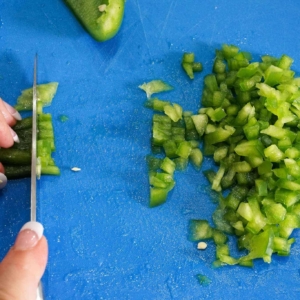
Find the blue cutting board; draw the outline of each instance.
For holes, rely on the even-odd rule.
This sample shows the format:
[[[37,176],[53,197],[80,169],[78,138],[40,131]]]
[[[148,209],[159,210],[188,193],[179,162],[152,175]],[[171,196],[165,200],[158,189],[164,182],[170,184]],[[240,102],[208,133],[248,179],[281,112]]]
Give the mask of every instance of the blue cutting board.
[[[45,234],[49,242],[49,262],[43,280],[46,299],[143,299],[147,300],[194,299],[298,299],[300,291],[300,250],[299,231],[292,234],[297,240],[292,249],[290,258],[274,256],[271,265],[257,260],[253,269],[238,267],[211,268],[214,257],[214,245],[210,243],[205,251],[199,252],[195,244],[188,240],[188,221],[192,218],[210,219],[216,205],[211,201],[209,186],[203,175],[191,167],[185,172],[176,174],[176,186],[163,206],[153,209],[147,208],[149,193],[145,156],[150,153],[151,118],[152,112],[143,107],[145,93],[138,89],[138,84],[155,79],[162,79],[174,86],[174,90],[159,96],[180,104],[187,110],[196,112],[199,107],[204,75],[211,72],[215,49],[226,43],[239,45],[243,50],[252,52],[257,60],[263,53],[278,56],[284,53],[294,57],[293,70],[300,71],[300,49],[299,28],[300,2],[291,0],[282,1],[168,0],[161,1],[141,0],[127,0],[124,22],[118,36],[105,43],[97,43],[84,31],[62,1],[30,0],[0,1],[0,96],[11,104],[15,104],[20,91],[32,85],[34,54],[39,54],[38,83],[58,81],[60,85],[52,106],[45,110],[53,115],[57,150],[54,157],[61,170],[61,177],[44,176],[38,183],[38,219],[45,225]],[[29,218],[30,179],[10,181],[0,193],[0,226],[1,260],[13,242],[19,229]],[[183,51],[194,51],[197,59],[203,63],[204,71],[192,81],[187,78],[180,66]],[[196,278],[196,274],[205,274],[211,281],[210,285],[201,287]],[[206,158],[203,170],[212,166],[212,162]],[[71,172],[72,166],[81,168],[81,172]],[[69,117],[65,123],[60,120],[61,115]]]

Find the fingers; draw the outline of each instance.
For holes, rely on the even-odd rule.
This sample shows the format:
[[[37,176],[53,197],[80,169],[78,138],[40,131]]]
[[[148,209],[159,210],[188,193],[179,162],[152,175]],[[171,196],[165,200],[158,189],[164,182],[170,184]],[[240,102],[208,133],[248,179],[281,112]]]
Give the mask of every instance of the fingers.
[[[0,147],[2,147],[6,148],[11,147],[14,143],[15,142],[19,142],[18,136],[16,134],[11,128],[10,126],[13,126],[16,122],[16,121],[21,119],[21,117],[19,113],[11,106],[5,102],[0,98]]]
[[[6,186],[7,182],[7,178],[5,174],[3,173],[5,173],[5,169],[3,165],[2,164],[1,162],[0,165],[0,189],[4,188]]]
[[[4,118],[9,126],[11,126],[15,125],[16,121],[21,119],[21,117],[19,113],[11,106],[0,98],[0,111],[4,117]]]
[[[10,126],[7,124],[5,119],[1,112],[0,113],[0,147],[2,147],[6,148],[11,147],[14,143],[14,141]]]
[[[4,102],[5,107],[10,115],[14,118],[12,126],[13,125],[17,122],[15,121],[18,121],[22,119],[22,118],[19,112],[14,108],[10,105],[4,101],[2,100],[3,104]]]
[[[16,122],[17,120],[21,120],[21,117],[19,113],[11,106],[5,102],[0,98],[0,147],[8,148],[12,146],[15,142],[19,142],[19,139],[17,135],[11,128]],[[4,174],[4,168],[2,164],[0,162],[0,189],[1,189],[5,186],[7,182],[7,178]]]
[[[18,235],[15,243],[3,260],[0,266],[0,299],[9,300],[13,299],[18,300],[36,300],[37,288],[46,266],[48,254],[48,247],[46,238],[43,235],[43,226],[37,222],[27,222],[22,228]]]
[[[4,188],[6,186],[7,182],[7,178],[5,174],[1,172],[0,173],[0,189]]]

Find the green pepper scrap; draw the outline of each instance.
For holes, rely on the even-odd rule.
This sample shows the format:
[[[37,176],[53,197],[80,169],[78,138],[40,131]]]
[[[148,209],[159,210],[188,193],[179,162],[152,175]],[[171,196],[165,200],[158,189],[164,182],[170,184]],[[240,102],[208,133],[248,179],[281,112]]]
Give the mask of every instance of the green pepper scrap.
[[[194,79],[194,72],[201,72],[203,69],[203,67],[201,63],[200,62],[196,62],[194,61],[195,57],[194,53],[184,53],[182,57],[182,61],[181,63],[182,67],[190,79]]]
[[[95,40],[102,42],[106,41],[110,39],[116,35],[120,28],[122,23],[125,7],[125,0],[63,0],[66,4],[71,10],[79,21],[83,26]]]

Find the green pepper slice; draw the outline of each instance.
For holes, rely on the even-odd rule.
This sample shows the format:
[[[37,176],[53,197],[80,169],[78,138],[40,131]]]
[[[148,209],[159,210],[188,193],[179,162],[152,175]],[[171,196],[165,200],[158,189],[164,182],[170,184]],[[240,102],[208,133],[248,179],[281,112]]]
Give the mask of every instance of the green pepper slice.
[[[125,0],[64,0],[64,1],[74,14],[79,21],[83,26],[90,34],[93,38],[99,41],[103,42],[110,39],[116,35],[119,30],[122,23],[125,7]]]

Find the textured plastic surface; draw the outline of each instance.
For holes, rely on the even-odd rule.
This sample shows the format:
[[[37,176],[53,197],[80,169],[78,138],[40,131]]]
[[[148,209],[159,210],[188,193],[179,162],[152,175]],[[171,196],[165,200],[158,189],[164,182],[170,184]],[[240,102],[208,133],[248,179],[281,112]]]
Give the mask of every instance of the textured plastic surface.
[[[257,260],[254,268],[226,267],[215,270],[210,266],[214,258],[214,247],[210,242],[208,248],[201,252],[187,238],[188,221],[192,218],[210,218],[216,204],[210,201],[208,184],[201,173],[189,168],[185,173],[176,173],[177,184],[165,205],[154,209],[146,207],[149,194],[145,157],[150,151],[149,141],[152,112],[142,107],[146,95],[136,86],[151,79],[162,79],[174,86],[175,90],[160,97],[181,104],[185,110],[198,110],[204,75],[211,71],[215,48],[224,43],[232,43],[254,53],[257,59],[262,54],[280,55],[286,53],[295,59],[293,70],[300,71],[300,40],[298,36],[300,5],[297,1],[249,1],[139,0],[127,0],[124,22],[116,37],[105,43],[97,43],[85,32],[61,0],[0,1],[0,93],[2,98],[13,104],[22,89],[31,86],[34,56],[37,51],[39,58],[38,82],[59,81],[58,92],[49,110],[53,114],[57,148],[55,159],[62,172],[60,177],[43,177],[38,183],[38,218],[44,225],[50,248],[49,261],[43,280],[46,299],[152,299],[297,299],[300,292],[300,240],[293,245],[290,258],[274,256],[270,265]],[[0,193],[0,227],[1,259],[13,243],[18,230],[29,218],[30,179],[10,182]],[[204,71],[191,82],[179,66],[183,51],[194,51],[197,59],[203,63]],[[201,286],[196,279],[197,274],[206,275],[212,282],[208,287]],[[72,166],[81,168],[81,172],[71,172]],[[61,122],[60,115],[68,116],[68,121]],[[203,170],[212,164],[206,159]],[[297,231],[293,236],[300,238]]]

